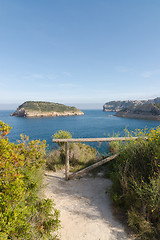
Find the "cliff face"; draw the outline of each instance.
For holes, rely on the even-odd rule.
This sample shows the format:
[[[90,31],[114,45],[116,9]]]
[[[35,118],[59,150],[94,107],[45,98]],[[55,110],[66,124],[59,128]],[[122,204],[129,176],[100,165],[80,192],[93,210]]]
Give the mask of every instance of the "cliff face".
[[[48,102],[28,101],[19,106],[18,107],[16,111],[11,114],[11,116],[26,117],[30,118],[39,117],[49,117],[64,116],[83,115],[84,115],[84,113],[78,109],[74,107],[70,107],[62,104]]]
[[[132,107],[134,107],[141,104],[145,103],[145,101],[135,100],[133,101],[129,100],[127,101],[112,101],[105,103],[103,107],[103,111],[115,111],[117,112],[125,108]]]
[[[114,111],[116,112],[115,116],[121,117],[132,118],[149,119],[156,120],[160,120],[160,97],[157,98],[148,100],[144,100],[140,101],[139,100],[131,101],[113,101],[105,103],[103,107],[103,111]]]
[[[160,120],[160,108],[156,105],[152,103],[146,103],[141,105],[140,105],[136,107],[123,109],[115,114],[119,117],[134,118],[145,119],[156,120]]]

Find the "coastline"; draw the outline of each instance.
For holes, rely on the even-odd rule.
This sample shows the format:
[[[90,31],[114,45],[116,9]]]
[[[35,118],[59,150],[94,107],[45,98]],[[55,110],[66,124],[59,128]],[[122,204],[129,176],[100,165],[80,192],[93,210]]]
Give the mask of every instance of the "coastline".
[[[21,112],[17,112],[17,111],[13,113],[10,116],[24,117],[29,118],[34,118],[49,117],[65,116],[85,115],[84,114],[82,111],[72,112],[35,112],[37,111],[33,112],[29,112],[23,111],[23,113]]]
[[[148,115],[143,114],[139,115],[141,114],[137,114],[129,113],[130,114],[126,113],[122,113],[118,112],[114,115],[117,117],[128,118],[138,119],[147,120],[151,120],[160,121],[160,115],[156,116],[148,114]]]

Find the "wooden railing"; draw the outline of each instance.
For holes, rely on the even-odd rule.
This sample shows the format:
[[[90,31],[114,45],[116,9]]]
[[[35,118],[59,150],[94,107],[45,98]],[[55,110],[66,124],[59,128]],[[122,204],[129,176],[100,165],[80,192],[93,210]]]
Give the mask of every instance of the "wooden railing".
[[[101,165],[107,162],[116,158],[119,154],[120,153],[117,153],[111,156],[99,161],[88,167],[77,172],[73,173],[70,176],[69,173],[69,143],[78,142],[104,142],[121,141],[127,141],[139,138],[137,137],[114,137],[116,138],[110,137],[112,138],[81,138],[63,139],[53,139],[52,142],[57,143],[65,143],[65,179],[68,180],[76,176],[78,176]]]

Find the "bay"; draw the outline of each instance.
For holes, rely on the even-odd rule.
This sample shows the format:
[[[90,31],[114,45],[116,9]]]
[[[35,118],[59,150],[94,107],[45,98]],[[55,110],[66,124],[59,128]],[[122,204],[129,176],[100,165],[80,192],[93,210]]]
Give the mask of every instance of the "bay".
[[[124,129],[126,128],[129,130],[141,129],[148,128],[148,129],[155,128],[160,125],[160,121],[156,121],[137,119],[132,119],[122,118],[114,116],[114,112],[104,112],[101,110],[82,110],[86,115],[78,116],[52,117],[44,118],[29,118],[11,117],[10,114],[15,110],[0,110],[0,120],[10,125],[13,128],[8,136],[11,142],[15,142],[20,139],[20,134],[22,133],[25,135],[29,136],[30,140],[40,139],[41,140],[45,139],[50,149],[54,146],[52,142],[53,134],[59,130],[63,130],[68,131],[72,133],[73,138],[85,138],[106,137],[111,136],[114,134],[118,134],[123,137],[124,133]],[[93,146],[99,146],[94,143]]]

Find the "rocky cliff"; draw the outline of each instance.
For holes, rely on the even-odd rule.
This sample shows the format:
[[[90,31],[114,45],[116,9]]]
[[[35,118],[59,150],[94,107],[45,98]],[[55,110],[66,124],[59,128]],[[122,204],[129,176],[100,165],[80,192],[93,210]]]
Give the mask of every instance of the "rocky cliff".
[[[124,101],[112,101],[105,103],[103,107],[103,111],[114,111],[116,112],[115,116],[122,117],[132,118],[151,119],[156,120],[160,120],[160,97],[156,97],[158,98],[148,100],[144,100]]]
[[[130,100],[126,100],[128,101],[112,101],[105,103],[103,107],[103,111],[115,111],[117,112],[125,108],[132,107],[134,107],[141,104],[145,103],[145,101],[136,100],[132,101]]]
[[[117,112],[123,109],[133,107],[137,107],[138,105],[147,104],[151,104],[149,103],[156,104],[160,104],[160,97],[156,97],[158,98],[147,100],[135,100],[119,101],[114,101],[106,102],[103,106],[103,111],[115,111]]]
[[[144,103],[146,104],[139,105],[135,107],[126,108],[121,110],[114,115],[120,117],[132,118],[145,119],[156,120],[160,120],[160,107],[155,104],[151,103]]]
[[[26,117],[30,118],[39,117],[49,117],[64,116],[83,115],[84,115],[84,113],[78,109],[74,107],[70,107],[62,104],[49,102],[33,101],[28,101],[22,104],[23,105],[18,106],[17,110],[11,114],[11,116]]]

